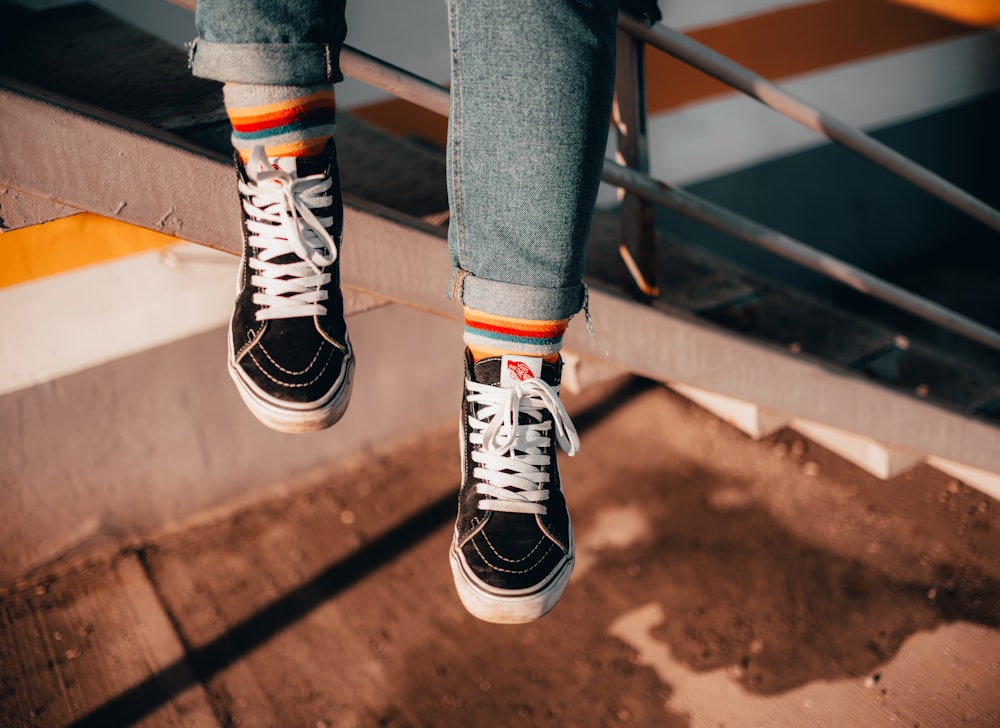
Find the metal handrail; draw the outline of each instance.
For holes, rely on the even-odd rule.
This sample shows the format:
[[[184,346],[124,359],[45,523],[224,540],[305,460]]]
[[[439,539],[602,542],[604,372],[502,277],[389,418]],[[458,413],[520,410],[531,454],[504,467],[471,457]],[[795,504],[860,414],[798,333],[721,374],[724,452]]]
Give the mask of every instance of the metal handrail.
[[[752,244],[868,295],[996,350],[1000,350],[1000,333],[960,314],[803,243],[681,189],[605,159],[602,179],[647,201],[672,210]],[[651,27],[622,13],[617,22],[621,29],[738,89],[771,108],[874,161],[993,228],[1000,231],[1000,212],[856,129],[785,92],[767,80],[661,23]],[[443,86],[345,44],[339,57],[344,74],[446,117],[449,112],[449,90]],[[169,0],[192,10],[196,0]]]
[[[447,118],[449,114],[449,92],[448,88],[347,45],[341,49],[340,62],[341,68],[344,74],[373,86]]]
[[[1000,350],[1000,333],[934,302],[908,291],[835,257],[825,254],[810,246],[679,188],[669,186],[629,168],[606,159],[603,176],[609,183],[626,188],[638,197],[676,212],[738,238],[868,295],[995,349]]]
[[[661,24],[652,27],[622,13],[619,17],[619,27],[641,40],[708,74],[787,117],[867,158],[994,229],[1000,231],[1000,212],[951,183],[846,123],[831,116],[717,52],[673,29]]]

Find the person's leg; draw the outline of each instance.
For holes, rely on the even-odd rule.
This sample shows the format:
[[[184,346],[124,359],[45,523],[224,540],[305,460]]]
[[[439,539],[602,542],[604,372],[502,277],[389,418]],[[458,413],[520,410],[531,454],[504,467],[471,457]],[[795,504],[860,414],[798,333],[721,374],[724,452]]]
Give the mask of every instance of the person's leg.
[[[549,610],[561,596],[573,564],[572,532],[555,461],[556,441],[572,455],[579,443],[558,396],[561,340],[569,318],[581,310],[585,294],[582,278],[586,245],[605,152],[613,89],[617,0],[527,0],[513,10],[477,0],[450,0],[452,79],[448,158],[451,207],[449,243],[453,266],[450,295],[466,308],[467,377],[462,425],[464,470],[455,537],[451,551],[455,582],[463,602],[474,615],[490,621],[513,622],[534,619]]]
[[[582,275],[586,245],[608,134],[614,74],[614,51],[617,3],[613,0],[533,0],[518,5],[517,13],[486,3],[452,0],[450,17],[453,49],[452,98],[449,133],[450,251],[454,267],[451,296],[471,309],[495,315],[537,320],[563,320],[580,311],[583,299]]]
[[[192,69],[195,74],[224,82],[224,100],[234,128],[233,143],[245,162],[255,146],[263,146],[270,157],[319,156],[333,132],[335,107],[333,83],[342,79],[338,64],[339,54],[346,32],[343,1],[301,0],[282,2],[271,0],[208,0],[198,4],[196,20],[199,35],[192,50]]]
[[[192,49],[191,66],[195,75],[224,82],[293,86],[338,82],[343,79],[339,66],[339,54],[345,37],[344,0],[199,0],[196,12],[197,38]]]
[[[199,35],[192,49],[191,63],[194,74],[224,82],[224,101],[233,126],[232,142],[236,151],[237,181],[244,224],[244,252],[229,339],[229,370],[241,396],[255,416],[270,427],[291,433],[328,427],[342,417],[350,398],[354,360],[344,320],[338,263],[343,213],[334,145],[335,101],[333,82],[340,80],[339,54],[345,35],[344,0],[199,0],[196,18]]]

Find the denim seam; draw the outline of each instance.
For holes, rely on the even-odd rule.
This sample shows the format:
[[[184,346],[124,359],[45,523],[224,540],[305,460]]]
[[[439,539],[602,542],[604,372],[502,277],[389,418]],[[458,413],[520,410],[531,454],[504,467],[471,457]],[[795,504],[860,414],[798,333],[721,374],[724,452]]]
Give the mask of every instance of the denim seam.
[[[338,67],[334,67],[332,50],[329,43],[304,43],[284,44],[262,43],[224,43],[208,41],[200,38],[191,43],[188,62],[194,75],[224,82],[251,83],[269,85],[296,85],[301,86],[343,80]]]
[[[450,282],[449,296],[450,300],[464,304],[464,289],[465,279],[469,273],[460,268],[456,267],[453,270]]]
[[[582,283],[560,288],[552,288],[544,286],[535,286],[483,278],[459,268],[454,271],[451,283],[452,297],[468,307],[495,315],[544,320],[571,318],[578,313],[586,302],[587,287]]]
[[[468,258],[468,239],[465,226],[464,203],[464,195],[461,141],[462,137],[461,88],[461,71],[459,64],[458,2],[451,0],[449,11],[449,28],[451,35],[451,51],[452,73],[450,113],[451,132],[449,139],[451,146],[452,218],[451,223],[455,225],[456,246],[458,255],[458,267],[463,269]],[[459,302],[464,303],[464,274],[459,281],[461,285]]]

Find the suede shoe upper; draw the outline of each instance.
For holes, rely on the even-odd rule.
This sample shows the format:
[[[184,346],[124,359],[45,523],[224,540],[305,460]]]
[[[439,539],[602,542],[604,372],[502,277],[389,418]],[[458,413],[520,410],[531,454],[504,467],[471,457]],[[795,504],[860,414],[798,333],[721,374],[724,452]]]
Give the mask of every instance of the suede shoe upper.
[[[571,526],[561,486],[555,454],[557,442],[572,455],[579,446],[577,435],[557,396],[562,365],[533,360],[542,367],[538,378],[525,370],[524,358],[491,357],[474,364],[467,358],[467,379],[463,411],[464,470],[454,546],[460,551],[466,566],[483,588],[496,593],[524,593],[546,588],[549,581],[563,573],[567,561],[573,559]],[[507,376],[503,376],[503,367],[508,367]]]
[[[289,432],[327,427],[342,414],[350,388],[353,358],[345,324],[339,260],[343,209],[333,140],[320,160],[288,158],[267,159],[259,147],[245,166],[237,161],[243,217],[244,251],[238,285],[239,289],[230,328],[231,372],[246,403],[265,424]]]

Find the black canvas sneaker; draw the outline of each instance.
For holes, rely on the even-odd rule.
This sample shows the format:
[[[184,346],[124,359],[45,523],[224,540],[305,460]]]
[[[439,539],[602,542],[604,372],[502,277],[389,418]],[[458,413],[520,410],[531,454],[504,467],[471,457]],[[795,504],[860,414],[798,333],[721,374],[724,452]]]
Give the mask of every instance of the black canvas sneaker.
[[[499,623],[521,623],[539,618],[554,606],[564,591],[575,561],[572,530],[557,468],[555,443],[571,456],[579,450],[579,437],[558,395],[562,363],[551,364],[537,358],[516,356],[489,357],[474,364],[467,351],[460,442],[463,470],[455,534],[449,554],[456,588],[467,611],[482,620]]]
[[[340,284],[339,253],[343,212],[335,150],[332,139],[320,161],[289,158],[268,159],[261,147],[256,148],[245,166],[237,159],[238,184],[242,207],[244,248],[237,289],[238,293],[229,333],[229,371],[245,404],[262,423],[281,432],[304,432],[324,429],[339,420],[347,408],[352,386],[354,359],[346,328]]]

